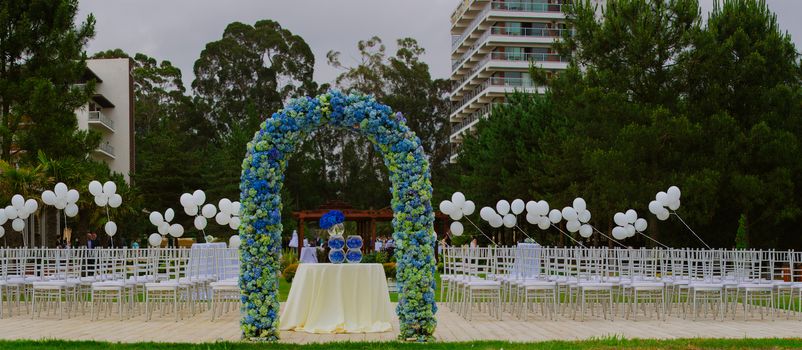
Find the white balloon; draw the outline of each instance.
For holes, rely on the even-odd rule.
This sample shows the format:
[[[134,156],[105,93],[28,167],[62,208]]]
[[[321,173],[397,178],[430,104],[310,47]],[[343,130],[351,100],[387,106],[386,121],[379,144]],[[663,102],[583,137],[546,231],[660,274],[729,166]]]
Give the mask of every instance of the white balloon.
[[[660,212],[663,207],[662,206],[657,200],[656,200],[649,202],[648,208],[651,213],[656,215],[659,211]]]
[[[552,224],[556,224],[560,222],[562,220],[562,216],[560,211],[556,209],[552,209],[548,214],[548,218]]]
[[[17,218],[12,221],[12,227],[14,231],[20,232],[24,229],[25,225],[25,221],[24,223],[23,219]]]
[[[671,210],[676,211],[680,206],[680,199],[674,199],[673,201],[668,204],[668,208]]]
[[[637,219],[637,212],[633,209],[629,209],[625,214],[626,218],[626,222],[631,224],[635,222]]]
[[[184,207],[194,206],[194,202],[192,194],[187,193],[183,193],[180,197],[180,204]]]
[[[219,200],[218,205],[218,209],[222,212],[227,213],[231,213],[231,206],[232,202],[228,199],[227,198],[223,198]]]
[[[169,229],[169,234],[173,237],[177,238],[182,236],[184,232],[184,229],[182,225],[178,224],[172,224]]]
[[[18,211],[12,206],[7,206],[5,209],[5,214],[7,217],[7,219],[12,220],[17,218],[18,216]]]
[[[454,210],[449,216],[453,221],[460,220],[463,216],[463,214],[461,210]]]
[[[663,210],[657,213],[656,216],[659,220],[664,221],[668,219],[670,215],[669,211],[665,209],[663,209]]]
[[[639,232],[642,232],[646,230],[647,226],[647,222],[646,220],[642,218],[638,218],[635,222],[634,225],[635,229]]]
[[[56,200],[56,196],[54,192],[49,190],[47,190],[42,193],[42,200],[44,204],[49,205],[54,205]]]
[[[537,215],[532,212],[528,212],[525,217],[526,221],[531,224],[536,225],[540,220],[540,216]]]
[[[589,210],[585,209],[578,213],[578,220],[583,223],[588,223],[591,218],[591,214]]]
[[[212,204],[207,204],[205,205],[204,205],[201,212],[204,217],[209,218],[213,218],[217,212],[216,207]]]
[[[624,226],[628,223],[627,222],[626,214],[619,212],[614,215],[614,222],[619,226]]]
[[[2,238],[3,237],[5,233],[5,229],[1,226],[0,227],[0,238]]]
[[[234,215],[239,215],[241,205],[240,202],[236,201],[233,201],[231,207],[231,214]]]
[[[112,221],[108,221],[104,226],[104,230],[108,236],[113,237],[117,232],[117,227],[116,223]]]
[[[576,220],[568,220],[566,224],[566,228],[568,231],[573,233],[579,231],[579,230],[581,226],[580,222]]]
[[[116,184],[112,181],[108,181],[103,184],[103,194],[104,194],[108,197],[116,193],[117,188]]]
[[[199,230],[203,230],[206,228],[207,224],[207,219],[203,216],[196,216],[194,220],[194,224],[195,228]]]
[[[472,201],[468,200],[467,202],[466,200],[462,207],[462,211],[463,215],[471,215],[474,213],[475,209],[475,203]]]
[[[67,205],[67,206],[64,210],[66,216],[70,217],[74,217],[78,214],[79,210],[79,209],[76,203],[71,203]]]
[[[69,190],[66,196],[66,198],[69,203],[75,203],[79,200],[80,196],[80,194],[77,190],[73,189],[72,189],[70,190]]]
[[[492,208],[488,207],[483,207],[480,211],[480,217],[484,220],[489,222],[492,217],[493,214],[495,214],[494,210]]]
[[[668,204],[668,196],[666,193],[666,192],[661,191],[657,193],[655,199],[663,206],[667,206]]]
[[[670,199],[673,200],[679,200],[681,196],[681,192],[679,188],[676,186],[672,186],[668,188],[667,192],[666,192]]]
[[[163,217],[161,213],[154,211],[149,214],[149,219],[152,224],[157,227],[158,227],[163,223],[165,222]]]
[[[448,200],[444,200],[440,202],[439,207],[440,211],[446,215],[450,215],[454,209],[454,206],[452,202]]]
[[[452,234],[456,236],[460,236],[464,233],[464,228],[461,222],[455,221],[451,223],[450,228]]]
[[[586,208],[586,203],[584,199],[580,197],[576,197],[578,198],[575,198],[572,204],[573,208],[578,212],[580,212],[584,211],[587,207]]]
[[[613,228],[612,233],[613,238],[617,240],[622,240],[626,238],[627,238],[626,228],[619,226],[617,226]]]
[[[509,213],[510,209],[510,205],[508,201],[504,200],[499,200],[496,205],[496,211],[501,215],[505,215]]]
[[[66,197],[57,197],[56,203],[55,203],[54,207],[60,210],[65,209],[68,204]]]
[[[215,217],[215,221],[220,225],[228,225],[231,219],[231,215],[224,212],[219,212]]]
[[[98,181],[94,180],[89,183],[89,184],[88,188],[90,193],[94,196],[96,196],[100,195],[103,191],[103,187],[101,183]]]
[[[158,233],[154,233],[149,236],[148,241],[149,245],[153,247],[157,247],[161,245],[162,240],[162,236]]]
[[[564,207],[561,212],[563,217],[564,218],[568,221],[576,221],[578,217],[577,211],[574,208],[570,207]]]
[[[36,211],[38,208],[38,202],[34,199],[28,199],[25,203],[24,207],[27,212],[32,213],[36,212]]]
[[[5,208],[0,208],[0,225],[2,225],[6,223],[8,219],[7,214],[6,216]]]
[[[175,213],[173,209],[172,208],[168,208],[164,213],[163,218],[164,221],[169,222],[173,220],[174,218]]]
[[[523,200],[519,199],[515,199],[511,204],[511,210],[513,214],[517,215],[521,213],[525,210],[525,203]]]
[[[171,227],[169,223],[163,222],[159,224],[157,228],[158,232],[163,236],[167,235],[169,232]]]
[[[116,194],[111,195],[108,200],[108,205],[112,208],[118,208],[122,203],[122,198],[120,194]]]
[[[195,206],[194,203],[193,204],[187,207],[184,207],[184,212],[189,216],[196,216],[198,213],[198,206]]]
[[[627,237],[631,237],[635,235],[636,230],[634,226],[630,224],[625,227],[627,235]]]
[[[452,194],[451,201],[454,205],[454,208],[459,208],[461,209],[464,204],[466,200],[466,199],[463,193],[459,192],[456,192]]]
[[[502,221],[504,226],[508,228],[511,228],[515,226],[517,222],[517,217],[513,214],[507,214],[503,217]]]
[[[201,206],[204,204],[206,200],[206,196],[204,191],[200,190],[197,190],[192,194],[193,202],[196,206]]]
[[[27,219],[30,215],[31,213],[26,210],[25,209],[23,205],[23,209],[19,211],[18,212],[18,218],[25,219]]]
[[[239,217],[238,217],[235,216],[230,219],[229,226],[231,229],[238,230],[240,226],[241,222]]]
[[[241,245],[241,239],[239,235],[234,235],[230,237],[229,242],[229,247],[232,248],[239,248]]]
[[[531,201],[526,202],[525,207],[526,211],[529,213],[535,214],[535,213],[537,210],[537,202],[533,201],[529,200]]]
[[[547,202],[543,200],[541,200],[537,202],[537,207],[536,214],[541,215],[539,216],[544,216],[548,215],[549,211],[549,206]]]
[[[94,197],[94,201],[97,206],[101,207],[105,207],[108,203],[108,197],[104,196],[105,195],[102,195]]]
[[[55,185],[54,191],[58,198],[59,197],[65,197],[68,191],[68,189],[67,185],[62,182],[60,182]]]
[[[16,194],[12,197],[11,201],[11,205],[18,211],[20,211],[24,209],[25,201],[24,197],[22,195]]]
[[[540,216],[540,220],[537,224],[540,229],[543,230],[547,230],[551,225],[551,223],[548,218]]]
[[[591,226],[587,224],[582,224],[579,230],[579,232],[580,236],[584,238],[588,238],[592,236],[593,231]]]
[[[502,226],[503,224],[503,219],[500,215],[496,214],[495,213],[489,222],[489,224],[494,228],[498,228]]]

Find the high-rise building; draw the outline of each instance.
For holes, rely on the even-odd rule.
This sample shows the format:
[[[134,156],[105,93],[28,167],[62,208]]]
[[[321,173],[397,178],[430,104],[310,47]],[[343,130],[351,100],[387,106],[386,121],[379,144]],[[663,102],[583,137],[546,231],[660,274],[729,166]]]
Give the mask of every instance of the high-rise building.
[[[113,59],[93,59],[87,60],[87,79],[95,80],[95,92],[88,104],[76,110],[76,114],[79,128],[85,130],[96,130],[103,136],[100,146],[91,154],[92,158],[107,163],[112,171],[124,175],[126,180],[130,183],[130,174],[134,172],[135,166],[134,119],[134,90],[131,59],[126,58],[117,58]]]
[[[549,74],[568,68],[568,58],[560,56],[553,47],[553,43],[561,38],[564,32],[571,30],[566,26],[563,5],[571,0],[461,0],[451,17],[452,50],[451,54],[452,70],[451,79],[453,86],[450,97],[452,104],[450,119],[452,129],[450,137],[452,162],[456,160],[465,134],[473,132],[479,119],[487,117],[494,104],[504,102],[506,93],[517,90],[532,93],[543,93],[545,88],[534,85],[529,73],[530,64],[543,68]]]

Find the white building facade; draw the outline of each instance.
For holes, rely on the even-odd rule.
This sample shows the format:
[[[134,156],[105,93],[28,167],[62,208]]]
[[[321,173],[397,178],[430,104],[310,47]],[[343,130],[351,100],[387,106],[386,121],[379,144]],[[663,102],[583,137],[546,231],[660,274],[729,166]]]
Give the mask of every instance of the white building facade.
[[[76,111],[78,127],[84,130],[95,130],[102,135],[101,145],[90,155],[93,159],[105,162],[112,171],[124,175],[126,181],[130,183],[130,176],[135,169],[134,108],[134,86],[131,71],[133,67],[130,58],[115,58],[113,59],[93,59],[87,60],[87,79],[95,79],[95,92],[89,103]]]
[[[545,88],[534,84],[528,72],[531,64],[546,70],[549,75],[567,68],[569,58],[560,56],[553,47],[554,42],[560,39],[565,32],[571,30],[566,26],[563,5],[571,0],[462,0],[451,17],[452,52],[451,57],[452,67],[451,80],[453,85],[450,97],[452,104],[451,121],[451,162],[456,161],[464,136],[474,131],[479,119],[487,117],[495,103],[505,103],[505,94],[516,90],[531,93],[543,93]]]

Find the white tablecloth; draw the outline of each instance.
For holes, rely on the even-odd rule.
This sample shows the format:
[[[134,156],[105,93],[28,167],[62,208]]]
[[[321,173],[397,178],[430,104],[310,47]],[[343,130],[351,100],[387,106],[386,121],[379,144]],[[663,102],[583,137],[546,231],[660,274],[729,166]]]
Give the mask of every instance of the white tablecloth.
[[[317,254],[317,248],[315,247],[303,247],[301,250],[300,258],[299,259],[300,263],[318,263]]]
[[[300,331],[310,333],[366,333],[390,331],[393,312],[383,267],[379,264],[301,264],[297,271],[286,303],[280,317],[280,329]]]

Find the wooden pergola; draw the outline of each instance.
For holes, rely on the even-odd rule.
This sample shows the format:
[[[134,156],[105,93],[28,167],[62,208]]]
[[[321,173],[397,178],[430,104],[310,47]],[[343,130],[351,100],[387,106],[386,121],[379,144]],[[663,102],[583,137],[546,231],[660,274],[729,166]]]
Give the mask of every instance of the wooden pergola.
[[[393,211],[388,207],[376,210],[372,209],[354,209],[349,203],[342,201],[328,201],[320,206],[316,209],[297,211],[292,213],[293,218],[298,219],[298,233],[299,237],[298,252],[300,257],[300,250],[302,249],[305,232],[305,223],[311,221],[317,223],[322,216],[331,210],[339,210],[343,212],[347,221],[355,221],[357,225],[357,230],[356,234],[360,235],[365,243],[363,246],[363,251],[370,252],[374,250],[376,238],[376,222],[390,222],[393,218]],[[446,233],[448,222],[448,216],[438,211],[435,211],[435,231],[438,236]]]

